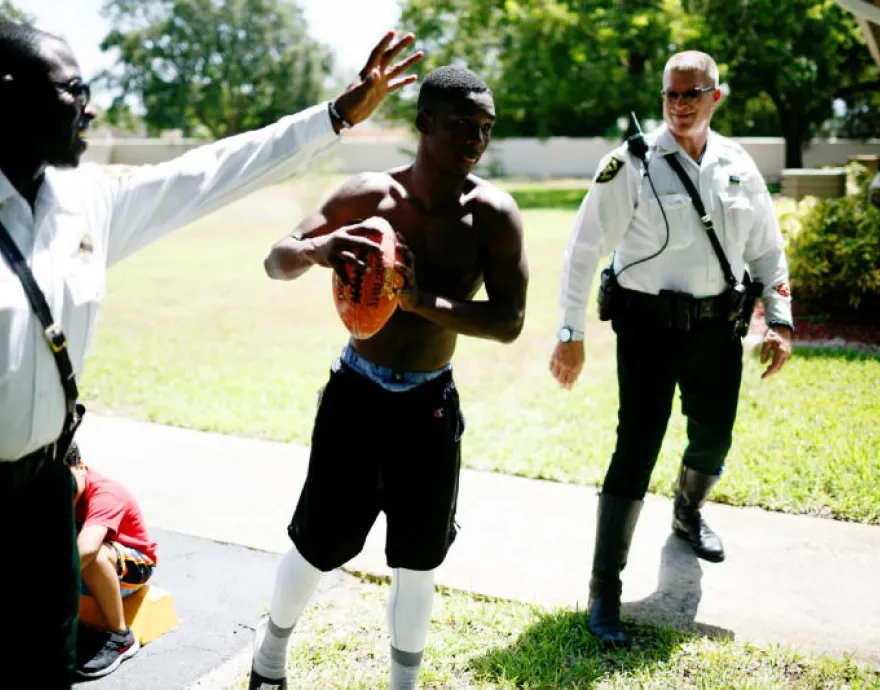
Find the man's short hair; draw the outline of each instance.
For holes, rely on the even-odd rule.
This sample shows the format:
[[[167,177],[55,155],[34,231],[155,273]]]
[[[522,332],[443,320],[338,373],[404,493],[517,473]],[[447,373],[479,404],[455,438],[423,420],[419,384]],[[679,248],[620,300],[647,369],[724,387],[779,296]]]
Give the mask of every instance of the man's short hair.
[[[418,110],[429,109],[437,103],[458,100],[471,93],[491,93],[491,90],[485,81],[473,72],[465,67],[449,65],[437,68],[428,74],[425,78],[420,89],[418,100]]]
[[[9,21],[0,21],[0,79],[10,76],[33,74],[44,69],[44,62],[41,50],[41,41],[45,38],[54,38],[58,40],[63,40],[58,37],[38,29],[28,24]]]
[[[719,83],[719,70],[717,65],[713,58],[707,54],[699,51],[692,51],[679,52],[674,55],[668,60],[664,69],[664,76],[669,72],[674,71],[685,72],[696,71],[701,72],[709,78],[713,86],[718,87]]]

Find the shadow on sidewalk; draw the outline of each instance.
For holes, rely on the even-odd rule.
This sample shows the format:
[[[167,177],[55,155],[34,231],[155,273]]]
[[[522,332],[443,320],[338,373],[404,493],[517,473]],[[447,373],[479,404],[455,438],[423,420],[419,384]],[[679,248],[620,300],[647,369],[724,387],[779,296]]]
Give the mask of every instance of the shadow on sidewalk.
[[[689,545],[671,533],[662,548],[657,590],[646,598],[639,601],[623,604],[622,613],[624,617],[651,622],[681,630],[692,631],[708,637],[728,639],[733,639],[733,632],[722,628],[694,622],[702,596],[701,582],[703,574],[703,566]],[[723,567],[723,564],[710,564],[709,567]]]
[[[560,610],[541,616],[537,623],[524,631],[511,646],[492,649],[470,661],[469,668],[475,676],[490,682],[515,679],[519,687],[586,687],[609,674],[631,672],[648,669],[664,662],[683,644],[697,637],[734,638],[731,631],[694,622],[702,595],[702,567],[690,547],[671,534],[662,551],[657,591],[641,601],[623,604],[624,628],[632,643],[627,649],[611,650],[602,649],[587,628],[587,612]],[[653,622],[677,629],[659,628]]]

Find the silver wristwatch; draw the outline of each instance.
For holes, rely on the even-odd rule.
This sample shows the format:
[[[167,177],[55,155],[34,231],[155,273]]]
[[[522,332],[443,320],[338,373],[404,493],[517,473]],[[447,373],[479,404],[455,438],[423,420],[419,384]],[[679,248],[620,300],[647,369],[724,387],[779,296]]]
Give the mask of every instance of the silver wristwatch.
[[[584,337],[584,333],[580,331],[577,331],[568,326],[562,326],[558,332],[558,340],[563,343],[583,341]]]

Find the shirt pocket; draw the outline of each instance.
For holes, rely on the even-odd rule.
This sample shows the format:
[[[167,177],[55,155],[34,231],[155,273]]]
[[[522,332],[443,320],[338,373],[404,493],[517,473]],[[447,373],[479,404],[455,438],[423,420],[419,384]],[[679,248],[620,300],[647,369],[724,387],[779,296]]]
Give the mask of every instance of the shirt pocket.
[[[99,303],[103,298],[105,293],[106,279],[105,271],[95,256],[86,257],[76,256],[68,260],[65,272],[65,280],[66,296],[74,307]]]
[[[669,237],[666,249],[679,249],[689,246],[694,240],[693,225],[699,219],[691,199],[687,194],[677,193],[667,193],[656,196],[652,194],[647,203],[651,223],[657,236],[657,248],[662,247],[666,239],[667,226]]]
[[[0,384],[21,368],[26,339],[30,307],[25,293],[18,278],[14,273],[5,271],[4,267],[0,267]]]
[[[744,251],[750,229],[754,220],[754,210],[751,200],[742,188],[735,186],[719,193],[724,225],[724,234],[727,246],[735,248],[740,252]]]
[[[98,257],[92,254],[85,255],[79,254],[67,259],[64,273],[65,291],[65,299],[63,325],[71,350],[71,359],[75,362],[81,362],[91,346],[99,306],[105,294],[106,284],[106,273]]]

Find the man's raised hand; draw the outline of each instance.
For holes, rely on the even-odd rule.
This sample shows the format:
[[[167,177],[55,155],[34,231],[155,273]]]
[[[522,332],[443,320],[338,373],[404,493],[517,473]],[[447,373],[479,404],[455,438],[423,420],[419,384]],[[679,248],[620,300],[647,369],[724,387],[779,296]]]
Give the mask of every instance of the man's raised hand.
[[[387,95],[415,81],[416,75],[403,75],[407,70],[423,58],[423,53],[419,51],[396,63],[394,61],[402,51],[414,42],[415,36],[410,32],[395,42],[396,31],[389,31],[373,49],[364,67],[357,78],[334,100],[335,108],[340,117],[352,125],[362,122],[370,116]]]

